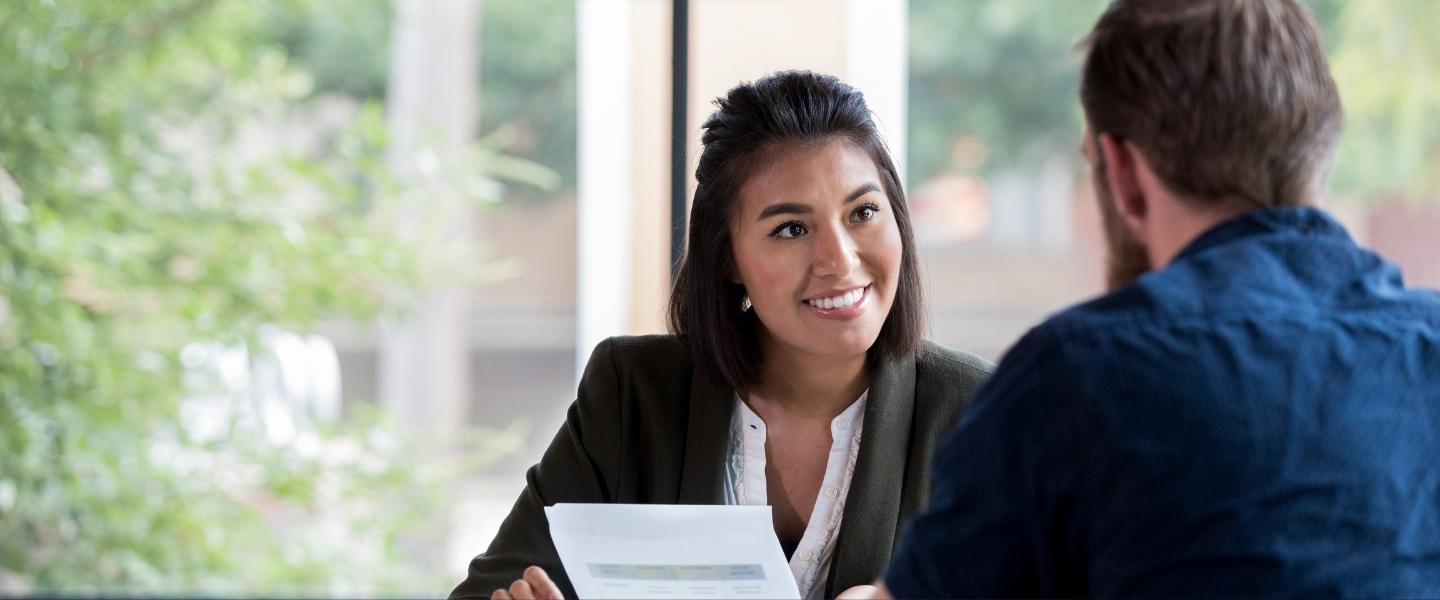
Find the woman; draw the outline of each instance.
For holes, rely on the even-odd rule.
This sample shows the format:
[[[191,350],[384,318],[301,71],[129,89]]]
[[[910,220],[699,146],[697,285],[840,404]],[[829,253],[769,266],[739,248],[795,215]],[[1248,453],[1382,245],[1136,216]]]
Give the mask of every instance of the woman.
[[[924,342],[920,279],[908,210],[895,169],[859,92],[832,77],[806,72],[782,72],[730,90],[705,124],[686,256],[669,303],[671,335],[607,339],[594,349],[566,423],[528,477],[526,488],[487,551],[472,561],[468,577],[450,598],[574,595],[549,537],[543,506],[564,502],[772,505],[775,526],[803,598],[829,596],[879,577],[904,522],[927,498],[929,454],[993,366],[980,358]]]

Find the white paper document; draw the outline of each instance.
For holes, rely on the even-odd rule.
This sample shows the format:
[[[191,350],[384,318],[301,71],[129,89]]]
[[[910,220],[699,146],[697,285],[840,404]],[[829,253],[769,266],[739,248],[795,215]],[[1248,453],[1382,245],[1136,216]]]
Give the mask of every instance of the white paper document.
[[[576,592],[580,599],[631,598],[675,598],[679,599],[758,598],[800,599],[798,589],[773,529],[769,506],[661,505],[613,504],[559,504],[545,508],[552,539]]]

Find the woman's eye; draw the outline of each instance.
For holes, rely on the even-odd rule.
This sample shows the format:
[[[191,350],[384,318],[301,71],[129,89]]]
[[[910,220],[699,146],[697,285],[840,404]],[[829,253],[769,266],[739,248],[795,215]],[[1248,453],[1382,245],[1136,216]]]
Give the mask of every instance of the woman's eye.
[[[878,215],[879,210],[876,206],[867,204],[857,208],[853,215],[853,219],[858,222],[868,221],[874,218]]]
[[[789,222],[779,226],[771,233],[771,237],[775,237],[787,239],[796,238],[804,235],[806,232],[805,226],[797,222]]]

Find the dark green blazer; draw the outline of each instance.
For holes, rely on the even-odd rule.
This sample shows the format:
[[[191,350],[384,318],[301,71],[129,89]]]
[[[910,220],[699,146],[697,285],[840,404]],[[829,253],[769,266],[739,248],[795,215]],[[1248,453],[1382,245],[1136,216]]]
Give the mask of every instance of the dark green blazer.
[[[526,486],[488,549],[471,562],[467,579],[452,592],[450,598],[487,598],[495,589],[506,588],[531,564],[543,566],[570,599],[575,594],[551,541],[543,508],[558,503],[724,504],[725,471],[735,390],[716,383],[696,367],[677,337],[666,336],[612,337],[595,347],[565,422],[537,465],[528,470]],[[825,592],[830,597],[852,586],[871,583],[880,577],[907,518],[921,510],[928,497],[930,456],[942,437],[954,427],[964,406],[994,367],[979,357],[928,343],[914,359],[880,364],[872,375],[859,452]]]

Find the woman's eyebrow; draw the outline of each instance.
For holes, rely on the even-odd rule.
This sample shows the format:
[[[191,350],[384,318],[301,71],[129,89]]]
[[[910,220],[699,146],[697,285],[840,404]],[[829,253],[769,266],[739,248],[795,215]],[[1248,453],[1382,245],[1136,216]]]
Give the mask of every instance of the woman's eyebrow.
[[[765,207],[760,214],[757,220],[762,220],[774,215],[781,214],[807,214],[812,211],[809,206],[797,203],[778,203]]]
[[[762,220],[778,214],[807,214],[811,212],[811,208],[807,205],[798,203],[778,203],[765,207],[756,220]],[[849,204],[868,193],[882,191],[876,182],[866,182],[857,188],[848,195],[843,204]]]
[[[863,184],[855,189],[846,199],[844,205],[854,201],[868,193],[873,192],[880,192],[881,189],[877,183],[871,181]]]

